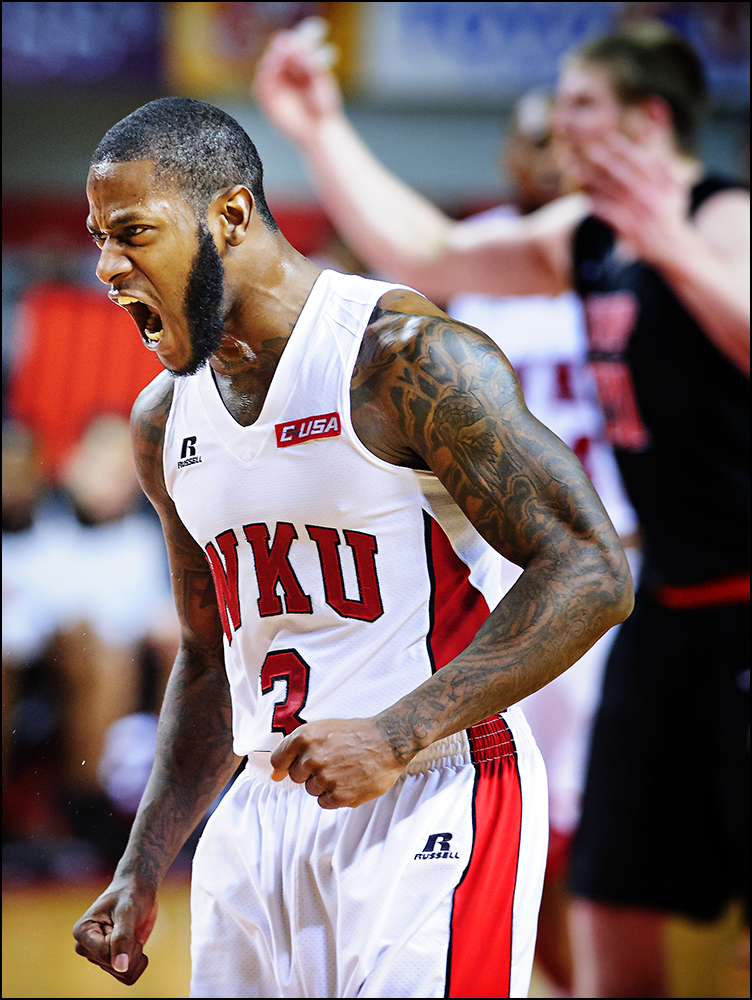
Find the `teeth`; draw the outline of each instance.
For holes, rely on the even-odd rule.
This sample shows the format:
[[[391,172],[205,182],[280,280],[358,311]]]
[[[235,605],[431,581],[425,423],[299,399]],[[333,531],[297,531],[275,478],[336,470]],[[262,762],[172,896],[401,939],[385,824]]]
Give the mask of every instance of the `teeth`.
[[[153,310],[149,309],[150,314],[147,320],[147,325],[143,332],[145,337],[152,343],[157,343],[162,339],[163,333],[163,329],[151,330],[148,327],[149,324],[153,326],[159,321],[159,317]],[[118,305],[125,306],[137,304],[141,301],[136,298],[125,294],[119,294],[116,300]]]

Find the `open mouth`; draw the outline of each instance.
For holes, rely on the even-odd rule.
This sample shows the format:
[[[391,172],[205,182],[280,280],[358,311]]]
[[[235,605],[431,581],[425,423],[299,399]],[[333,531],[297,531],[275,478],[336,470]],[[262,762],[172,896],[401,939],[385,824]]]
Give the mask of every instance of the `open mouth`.
[[[127,310],[138,327],[142,337],[148,345],[156,345],[162,338],[164,332],[161,318],[157,310],[135,298],[128,295],[119,295],[115,301]]]

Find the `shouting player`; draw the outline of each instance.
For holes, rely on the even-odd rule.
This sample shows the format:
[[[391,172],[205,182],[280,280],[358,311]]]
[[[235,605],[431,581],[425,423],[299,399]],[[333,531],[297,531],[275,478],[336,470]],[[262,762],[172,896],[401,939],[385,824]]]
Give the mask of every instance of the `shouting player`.
[[[109,130],[94,154],[88,180],[89,230],[101,252],[97,273],[167,370],[142,393],[133,409],[133,441],[142,486],[162,518],[183,638],[162,708],[154,768],[113,882],[75,926],[77,950],[125,983],[134,983],[147,965],[143,949],[156,918],[156,893],[176,853],[245,756],[245,768],[210,819],[195,857],[192,890],[192,996],[196,997],[527,996],[546,848],[546,789],[540,756],[516,702],[566,669],[632,608],[629,568],[612,526],[578,461],[525,407],[514,373],[495,345],[409,289],[318,268],[288,245],[265,204],[257,150],[233,118],[203,102],[171,97],[145,105]],[[499,604],[499,552],[524,568],[519,581]]]

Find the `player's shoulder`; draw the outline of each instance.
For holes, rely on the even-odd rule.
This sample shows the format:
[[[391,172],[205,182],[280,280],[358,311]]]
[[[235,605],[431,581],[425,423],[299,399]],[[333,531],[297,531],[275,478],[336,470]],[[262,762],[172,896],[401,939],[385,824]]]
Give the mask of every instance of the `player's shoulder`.
[[[720,249],[730,249],[749,250],[750,227],[750,190],[739,185],[719,187],[709,192],[696,209],[694,216],[695,224],[700,232]]]
[[[419,356],[431,350],[432,346],[443,340],[465,344],[469,348],[473,345],[498,351],[498,348],[484,332],[452,317],[425,296],[413,290],[396,288],[391,289],[381,296],[371,316],[365,335],[377,342],[385,349],[390,348],[405,355]]]
[[[165,371],[158,375],[140,392],[133,405],[131,413],[131,425],[134,432],[142,428],[160,426],[164,429],[172,402],[174,391],[174,377],[169,372]]]
[[[395,315],[395,319],[400,316],[439,316],[447,318],[446,314],[435,304],[419,292],[413,289],[400,287],[389,288],[377,301],[377,309],[384,313],[390,313]]]
[[[162,465],[162,457],[166,427],[174,392],[174,376],[165,370],[143,389],[134,403],[131,414],[131,433],[134,457],[139,478],[144,491],[155,504],[166,495]]]
[[[456,321],[429,299],[408,289],[391,289],[380,296],[365,331],[351,381],[352,422],[362,443],[374,454],[392,464],[417,469],[433,468],[428,457],[436,443],[435,428],[455,421],[457,408],[467,415],[481,412],[493,414],[493,421],[519,409],[522,398],[513,368],[492,339],[477,329]]]
[[[447,389],[477,378],[502,379],[507,375],[514,378],[512,367],[495,342],[482,331],[454,319],[433,302],[417,292],[407,289],[391,289],[381,296],[366,328],[354,375],[356,384],[366,380],[374,388],[378,385],[385,395],[390,395],[396,383],[413,386],[416,390],[423,386],[425,379]]]

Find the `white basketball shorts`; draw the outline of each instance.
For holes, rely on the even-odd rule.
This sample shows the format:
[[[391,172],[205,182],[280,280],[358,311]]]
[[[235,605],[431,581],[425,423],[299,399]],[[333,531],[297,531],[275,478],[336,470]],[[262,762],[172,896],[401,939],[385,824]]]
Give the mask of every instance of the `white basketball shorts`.
[[[434,745],[417,755],[389,793],[353,809],[322,810],[301,784],[270,781],[268,754],[252,754],[248,764],[210,819],[194,856],[192,892],[192,997],[371,997],[375,998],[528,997],[547,848],[547,794],[544,764],[520,709],[513,709]]]

